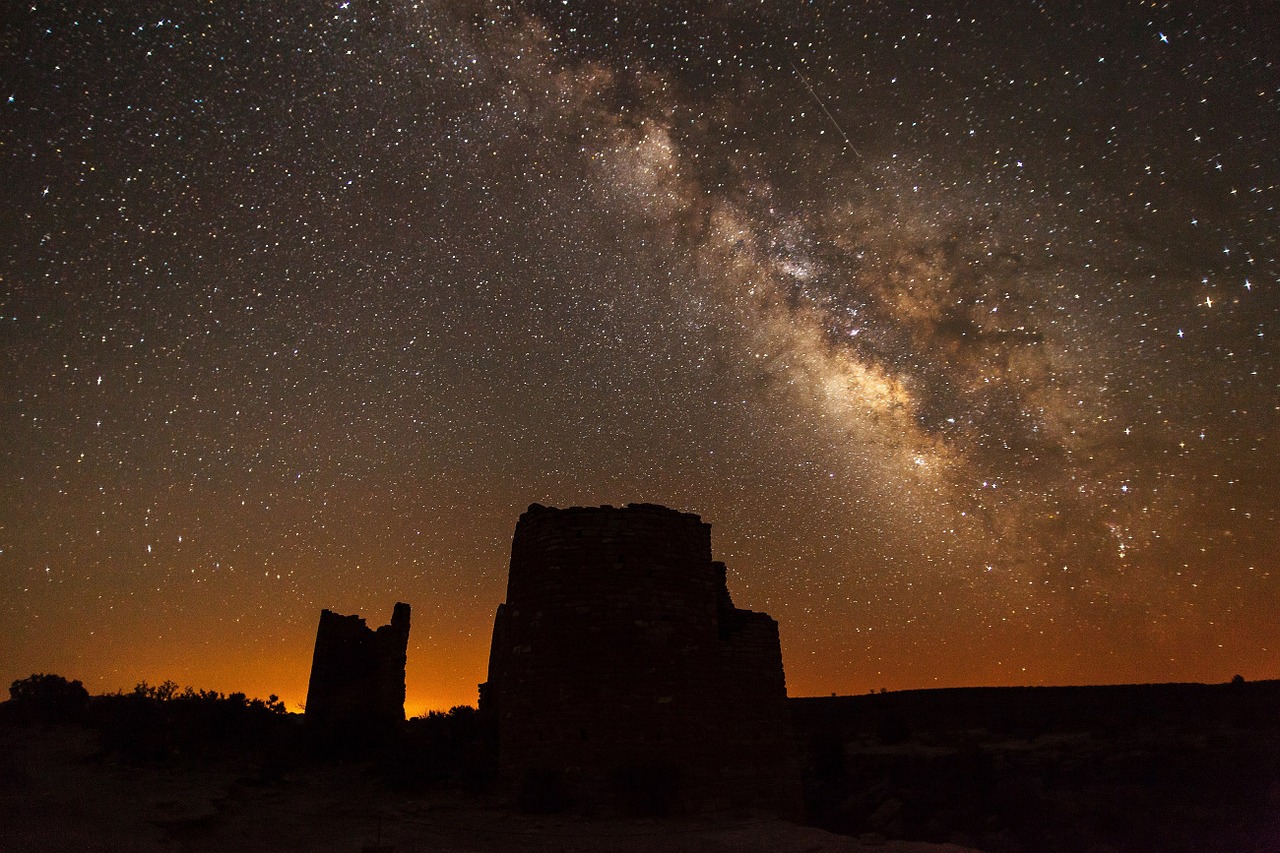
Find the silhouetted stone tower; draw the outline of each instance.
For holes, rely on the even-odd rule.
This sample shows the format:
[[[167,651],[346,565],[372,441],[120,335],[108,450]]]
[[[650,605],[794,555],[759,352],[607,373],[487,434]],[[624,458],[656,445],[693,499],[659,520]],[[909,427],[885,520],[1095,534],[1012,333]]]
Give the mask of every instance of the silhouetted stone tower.
[[[557,509],[534,504],[520,518],[514,534],[506,600],[496,615],[487,682],[480,686],[480,710],[498,720],[500,780],[505,787],[537,796],[539,788],[560,788],[569,800],[606,802],[647,811],[697,812],[742,806],[762,808],[792,818],[802,811],[798,766],[792,741],[777,623],[769,615],[734,608],[727,590],[724,564],[711,561],[710,527],[697,516],[654,505]]]
[[[304,717],[312,730],[326,736],[380,734],[404,721],[405,670],[410,621],[410,604],[396,603],[390,624],[371,631],[358,615],[343,616],[326,609],[322,610],[317,633]]]

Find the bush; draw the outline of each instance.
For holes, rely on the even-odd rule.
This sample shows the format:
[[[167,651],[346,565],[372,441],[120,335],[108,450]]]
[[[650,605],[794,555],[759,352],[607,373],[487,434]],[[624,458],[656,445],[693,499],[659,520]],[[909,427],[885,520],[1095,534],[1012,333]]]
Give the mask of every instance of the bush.
[[[407,721],[384,765],[384,772],[390,783],[403,788],[457,786],[469,791],[483,791],[490,786],[496,773],[496,730],[490,721],[484,720],[474,707],[456,706],[445,713],[434,711]]]
[[[27,678],[12,682],[10,689],[10,712],[21,721],[34,722],[65,723],[82,719],[89,700],[89,694],[79,680],[70,681],[56,674],[33,674]]]
[[[239,692],[226,695],[217,692],[182,688],[171,680],[158,685],[138,684],[131,692],[95,697],[91,713],[94,724],[100,729],[104,746],[131,760],[142,762],[160,760],[173,755],[223,755],[246,751],[276,750],[291,745],[294,726],[283,702],[273,695],[266,700],[249,698]]]

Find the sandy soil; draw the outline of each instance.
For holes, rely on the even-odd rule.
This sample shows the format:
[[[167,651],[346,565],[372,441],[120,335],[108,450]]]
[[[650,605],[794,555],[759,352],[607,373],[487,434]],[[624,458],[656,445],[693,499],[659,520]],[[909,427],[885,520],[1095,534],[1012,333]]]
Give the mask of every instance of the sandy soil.
[[[359,768],[315,767],[268,785],[255,783],[253,768],[242,765],[132,767],[101,758],[94,734],[78,729],[4,729],[0,734],[0,851],[293,851],[377,853],[491,853],[495,851],[748,851],[792,853],[852,853],[863,850],[890,853],[962,853],[966,847],[901,842],[867,843],[811,828],[746,814],[683,820],[595,818],[578,815],[530,816],[502,808],[500,803],[454,793],[388,794],[363,778]]]

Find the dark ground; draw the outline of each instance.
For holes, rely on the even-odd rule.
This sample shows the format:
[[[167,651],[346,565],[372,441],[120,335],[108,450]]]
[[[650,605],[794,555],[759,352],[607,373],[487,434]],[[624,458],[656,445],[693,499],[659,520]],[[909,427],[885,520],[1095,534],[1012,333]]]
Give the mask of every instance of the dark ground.
[[[558,851],[637,853],[654,850],[687,853],[967,853],[962,847],[900,842],[867,848],[853,839],[759,815],[731,814],[681,820],[580,814],[527,815],[484,793],[469,793],[447,785],[411,790],[388,784],[376,763],[345,760],[304,761],[276,778],[265,778],[255,758],[243,756],[217,760],[174,757],[140,765],[102,754],[96,734],[84,727],[0,726],[0,852],[15,853],[58,851],[136,852],[299,851],[318,853],[547,853]]]
[[[839,833],[878,832],[890,838],[957,842],[997,853],[1076,851],[1162,851],[1231,851],[1259,853],[1280,851],[1280,681],[1214,685],[1187,684],[1044,688],[969,688],[791,700],[801,746],[806,752],[806,791],[811,823]]]
[[[747,813],[671,819],[566,810],[557,814],[527,815],[492,791],[492,734],[470,707],[411,721],[387,742],[346,749],[316,745],[298,718],[271,701],[141,686],[132,694],[90,698],[56,677],[39,677],[29,701],[0,703],[0,852],[49,850],[550,851],[860,851],[867,849],[912,853],[973,848],[996,853],[1280,852],[1280,682],[1059,688],[978,688],[791,700],[804,769],[810,828]]]

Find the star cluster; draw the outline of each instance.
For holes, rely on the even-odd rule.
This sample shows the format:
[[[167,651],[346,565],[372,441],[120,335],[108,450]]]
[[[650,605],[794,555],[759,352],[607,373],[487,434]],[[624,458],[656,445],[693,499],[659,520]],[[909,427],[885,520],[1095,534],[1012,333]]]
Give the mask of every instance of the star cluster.
[[[1263,4],[751,2],[679,3],[345,1],[108,9],[32,3],[6,15],[0,147],[8,182],[1,275],[0,604],[6,679],[55,670],[103,691],[161,679],[302,701],[317,610],[359,612],[380,625],[396,599],[413,603],[409,710],[475,701],[515,520],[524,505],[657,502],[704,515],[736,601],[779,618],[792,695],[908,687],[1277,677],[1277,390],[1280,81]]]

